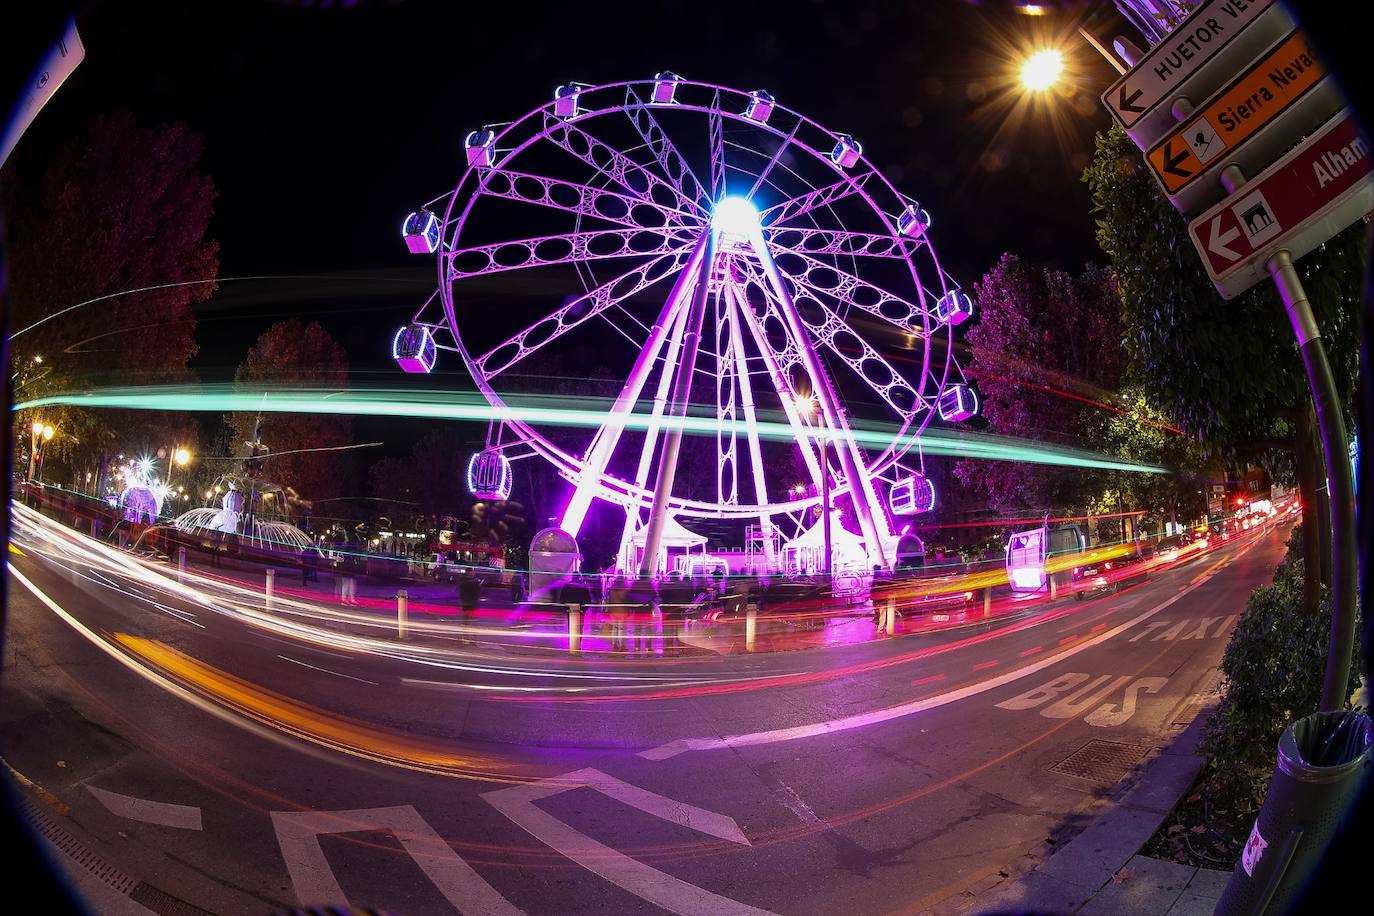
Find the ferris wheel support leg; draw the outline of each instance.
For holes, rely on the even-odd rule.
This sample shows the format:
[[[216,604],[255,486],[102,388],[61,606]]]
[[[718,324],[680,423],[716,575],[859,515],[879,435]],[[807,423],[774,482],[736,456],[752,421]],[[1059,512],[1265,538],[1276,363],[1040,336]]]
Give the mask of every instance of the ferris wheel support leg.
[[[574,492],[562,516],[559,528],[576,538],[612,453],[623,431],[629,415],[633,410],[669,330],[675,323],[675,312],[692,287],[691,282],[702,263],[709,263],[709,258],[703,259],[709,246],[709,229],[698,242],[687,265],[680,274],[668,299],[604,424],[594,439],[581,473],[577,479]],[[666,365],[664,371],[669,372],[671,367]]]
[[[744,319],[733,289],[727,284],[723,291],[732,314],[730,325],[731,345],[736,366],[736,374],[740,384],[741,405],[745,420],[746,433],[757,502],[761,505],[767,505],[768,499],[752,387],[748,372],[739,324]],[[765,561],[770,571],[777,570],[777,559],[771,537],[764,536]],[[771,526],[771,517],[764,511],[759,517],[765,536]]]
[[[814,444],[806,431],[806,427],[797,411],[785,373],[770,347],[754,315],[736,291],[739,313],[743,315],[755,344],[765,360],[770,376],[795,440],[800,448],[809,473],[819,492],[822,480],[819,461]]]
[[[635,479],[635,488],[642,489],[647,481],[648,472],[658,439],[661,423],[673,377],[673,373],[665,369],[660,376],[643,442]],[[628,570],[634,567],[636,562],[629,551],[629,544],[640,523],[640,511],[644,503],[640,502],[626,508],[626,519],[617,556],[630,559],[621,568]],[[664,367],[676,366],[688,311],[679,308],[669,340]]]
[[[838,433],[840,441],[836,450],[843,470],[850,485],[851,498],[863,533],[870,565],[887,566],[884,543],[887,525],[870,478],[862,464],[861,457],[847,425],[839,414],[837,398],[793,301],[769,252],[760,229],[754,233],[752,244],[782,309],[783,316],[790,332],[797,341],[801,358],[810,378],[827,427],[827,434]]]
[[[700,259],[683,345],[683,355],[677,367],[677,377],[671,408],[671,418],[678,421],[684,416],[690,399],[691,387],[704,319],[715,250],[715,230],[709,228],[704,235],[704,257]],[[666,431],[661,452],[646,534],[644,555],[641,561],[641,577],[648,578],[654,573],[669,503],[671,498],[682,434],[681,423],[673,423]]]

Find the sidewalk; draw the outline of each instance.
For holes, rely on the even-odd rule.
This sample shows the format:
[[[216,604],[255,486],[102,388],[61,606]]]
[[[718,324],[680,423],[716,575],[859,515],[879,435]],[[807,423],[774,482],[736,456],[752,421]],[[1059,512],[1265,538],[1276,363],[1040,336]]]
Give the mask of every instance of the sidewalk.
[[[1012,876],[1000,872],[941,902],[926,913],[961,914],[1029,911],[1097,916],[1140,914],[1176,916],[1210,916],[1230,877],[1231,872],[1186,866],[1138,854],[1191,786],[1205,761],[1196,749],[1208,708],[1166,747],[1142,764],[1133,785],[1117,800],[1105,800],[1094,807],[1102,812],[1092,824],[1059,849],[1041,848],[1043,858],[1028,869]]]

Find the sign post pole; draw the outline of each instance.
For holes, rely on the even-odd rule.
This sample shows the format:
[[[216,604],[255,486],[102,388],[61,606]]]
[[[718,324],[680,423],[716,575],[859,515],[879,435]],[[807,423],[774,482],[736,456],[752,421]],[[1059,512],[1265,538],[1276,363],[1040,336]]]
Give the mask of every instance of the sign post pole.
[[[1283,249],[1265,263],[1281,297],[1296,336],[1314,402],[1326,466],[1332,530],[1332,617],[1327,660],[1319,711],[1338,711],[1344,708],[1356,623],[1357,546],[1355,532],[1353,481],[1348,457],[1347,432],[1331,367],[1305,291],[1288,250]]]

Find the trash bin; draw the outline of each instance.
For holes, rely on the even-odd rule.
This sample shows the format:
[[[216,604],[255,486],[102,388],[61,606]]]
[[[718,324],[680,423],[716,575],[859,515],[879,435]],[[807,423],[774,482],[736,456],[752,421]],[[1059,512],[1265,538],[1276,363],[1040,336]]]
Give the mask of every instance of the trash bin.
[[[1278,743],[1277,765],[1263,804],[1238,863],[1215,910],[1217,916],[1287,912],[1300,897],[1306,876],[1311,873],[1356,797],[1370,769],[1374,724],[1365,712],[1319,712],[1291,723]]]

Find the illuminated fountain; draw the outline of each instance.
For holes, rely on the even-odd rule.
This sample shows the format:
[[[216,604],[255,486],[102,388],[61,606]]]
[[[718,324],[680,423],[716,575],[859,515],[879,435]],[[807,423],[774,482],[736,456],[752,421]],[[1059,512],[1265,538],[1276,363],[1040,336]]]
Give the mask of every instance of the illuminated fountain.
[[[917,202],[899,193],[863,155],[861,143],[787,109],[762,90],[747,92],[694,82],[665,71],[650,80],[594,86],[572,83],[559,87],[552,100],[511,122],[474,129],[466,137],[466,169],[455,188],[405,218],[402,233],[411,252],[437,256],[439,289],[393,338],[393,357],[406,372],[428,374],[443,353],[457,353],[494,412],[485,449],[468,462],[469,487],[481,498],[507,498],[511,461],[534,457],[550,463],[570,487],[556,527],[576,541],[595,501],[612,504],[625,513],[617,567],[631,574],[660,574],[701,556],[693,520],[730,519],[744,529],[754,572],[890,568],[922,551],[903,517],[933,509],[936,495],[924,471],[920,439],[932,417],[955,423],[977,415],[978,400],[953,357],[953,330],[974,314],[971,298],[941,269],[928,235],[932,218]],[[574,445],[520,403],[522,361],[538,353],[594,352],[603,364],[629,366],[599,423]],[[491,275],[525,273],[512,287],[540,291],[577,283],[561,294],[534,292],[510,307],[491,307]],[[710,445],[716,473],[679,474],[684,449],[701,456]],[[784,423],[793,435],[783,443],[759,434],[767,422]],[[884,430],[881,442],[855,440],[860,428]],[[790,467],[811,486],[780,478]]]
[[[233,533],[258,548],[266,550],[293,550],[302,551],[313,544],[311,537],[290,523],[269,517],[253,516],[248,530],[244,530],[247,519],[244,509],[245,498],[234,482],[228,480],[227,489],[222,498],[220,508],[208,507],[192,509],[173,520],[172,524],[177,530],[192,534],[219,533]]]

